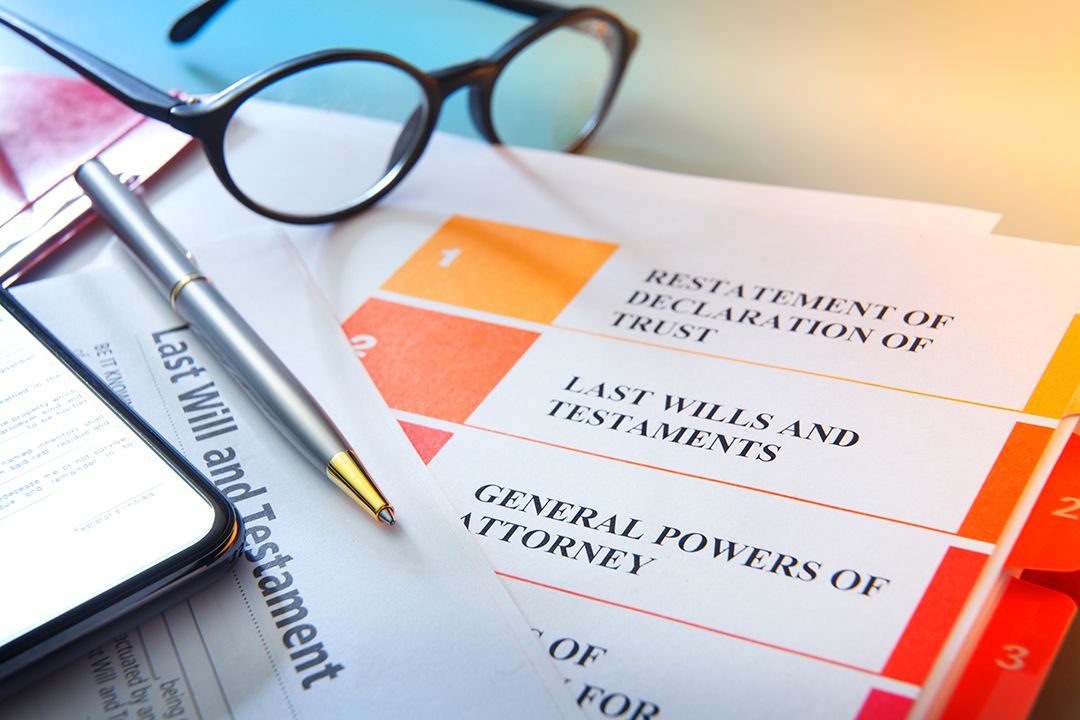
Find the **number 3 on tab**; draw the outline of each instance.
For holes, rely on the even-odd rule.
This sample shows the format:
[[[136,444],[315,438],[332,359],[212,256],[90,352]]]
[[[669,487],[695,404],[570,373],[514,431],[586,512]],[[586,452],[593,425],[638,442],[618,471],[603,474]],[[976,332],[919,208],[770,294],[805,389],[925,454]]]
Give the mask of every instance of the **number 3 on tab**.
[[[1031,653],[1027,648],[1019,645],[1012,644],[1008,644],[1001,647],[1005,657],[1000,657],[995,660],[996,664],[1003,669],[1010,671],[1016,671],[1025,668],[1025,659]]]
[[[460,248],[445,248],[441,250],[442,257],[438,264],[441,268],[447,268],[461,255],[462,251]]]

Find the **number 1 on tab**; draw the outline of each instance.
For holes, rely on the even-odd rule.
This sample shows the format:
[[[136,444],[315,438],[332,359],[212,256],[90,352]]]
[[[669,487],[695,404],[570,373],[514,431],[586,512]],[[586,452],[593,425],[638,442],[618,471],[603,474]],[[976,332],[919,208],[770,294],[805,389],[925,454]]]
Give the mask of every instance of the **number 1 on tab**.
[[[461,255],[462,251],[460,248],[447,248],[441,250],[442,257],[438,264],[443,268],[447,268]]]

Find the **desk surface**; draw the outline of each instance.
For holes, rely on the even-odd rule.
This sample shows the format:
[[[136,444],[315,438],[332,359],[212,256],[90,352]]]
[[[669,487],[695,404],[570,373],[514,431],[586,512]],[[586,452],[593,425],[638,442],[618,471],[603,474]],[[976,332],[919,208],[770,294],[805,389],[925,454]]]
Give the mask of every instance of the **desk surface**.
[[[841,0],[813,4],[784,0],[769,3],[705,2],[671,4],[636,0],[609,0],[603,4],[642,31],[643,38],[618,102],[588,154],[674,171],[752,181],[954,204],[1002,212],[998,233],[1080,244],[1080,45],[1080,4],[1060,2],[863,3]],[[395,53],[423,69],[442,67],[488,53],[524,24],[510,15],[459,0],[414,0],[408,3],[325,1],[309,7],[282,0],[236,2],[198,40],[182,47],[169,46],[163,37],[169,23],[191,4],[188,0],[100,0],[91,6],[60,0],[8,0],[7,6],[159,86],[201,92],[219,89],[250,71],[307,51],[338,46],[363,47]],[[1080,632],[1071,633],[1034,717],[1080,717],[1080,692],[1073,681],[1080,672]],[[1,34],[3,64],[57,73],[59,65],[12,34]],[[462,98],[455,98],[444,111],[442,129],[471,134]]]

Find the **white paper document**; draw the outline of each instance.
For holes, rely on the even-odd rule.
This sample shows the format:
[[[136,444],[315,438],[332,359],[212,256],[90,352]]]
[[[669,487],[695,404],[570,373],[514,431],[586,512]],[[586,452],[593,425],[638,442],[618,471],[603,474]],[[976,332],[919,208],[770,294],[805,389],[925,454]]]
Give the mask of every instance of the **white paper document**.
[[[278,234],[257,233],[205,248],[192,241],[205,269],[335,419],[400,512],[398,527],[381,527],[316,471],[276,432],[126,257],[108,255],[86,272],[18,288],[17,295],[111,387],[181,449],[237,505],[246,525],[246,553],[226,580],[129,631],[114,636],[71,665],[4,702],[3,717],[178,718],[356,717],[374,712],[405,716],[552,717],[578,714],[519,613],[470,540],[462,536],[448,506],[365,376],[355,372],[355,361],[345,341]]]

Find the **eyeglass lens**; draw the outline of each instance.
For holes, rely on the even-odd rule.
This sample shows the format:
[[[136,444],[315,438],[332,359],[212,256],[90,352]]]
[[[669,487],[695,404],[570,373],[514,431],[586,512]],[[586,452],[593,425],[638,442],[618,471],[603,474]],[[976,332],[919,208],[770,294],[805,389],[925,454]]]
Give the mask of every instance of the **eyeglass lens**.
[[[239,190],[253,202],[278,213],[308,217],[332,213],[356,205],[398,173],[400,160],[409,155],[426,118],[427,102],[422,88],[412,75],[392,65],[371,60],[349,60],[322,64],[286,76],[261,89],[239,106],[225,130],[224,158],[228,174]],[[259,112],[258,105],[274,104],[274,112]]]
[[[511,59],[496,80],[491,101],[492,124],[501,141],[507,144],[554,150],[566,150],[590,133],[601,114],[609,91],[618,49],[619,36],[607,21],[600,19],[587,19],[571,25],[560,26],[527,46]]]

